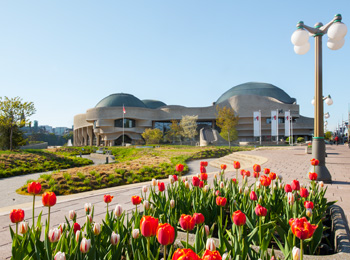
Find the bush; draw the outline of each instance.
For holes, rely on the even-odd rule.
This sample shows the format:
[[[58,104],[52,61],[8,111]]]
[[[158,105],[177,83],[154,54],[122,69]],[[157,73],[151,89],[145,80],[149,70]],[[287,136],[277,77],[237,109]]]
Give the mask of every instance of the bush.
[[[297,139],[297,143],[303,143],[305,141],[303,137],[298,137]]]

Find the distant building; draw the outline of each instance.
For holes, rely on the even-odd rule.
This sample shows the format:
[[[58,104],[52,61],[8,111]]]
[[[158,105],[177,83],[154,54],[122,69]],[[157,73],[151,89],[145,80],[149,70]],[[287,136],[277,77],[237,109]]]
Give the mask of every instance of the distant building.
[[[263,83],[250,82],[233,87],[225,92],[211,106],[203,107],[187,107],[175,105],[166,105],[164,102],[156,100],[141,100],[130,94],[119,93],[110,95],[98,102],[96,106],[87,110],[85,114],[79,114],[74,117],[74,146],[92,145],[106,145],[104,146],[120,145],[122,141],[123,129],[124,124],[124,142],[134,144],[142,141],[141,134],[148,128],[158,128],[165,132],[168,130],[172,120],[181,120],[182,116],[187,115],[198,115],[198,119],[197,123],[200,128],[208,128],[217,129],[216,122],[216,106],[224,107],[225,106],[232,108],[239,116],[239,122],[237,128],[239,141],[251,142],[255,142],[256,138],[253,135],[253,112],[261,110],[262,124],[262,141],[271,141],[271,110],[278,110],[279,133],[279,137],[283,139],[284,133],[284,111],[290,111],[293,121],[293,129],[294,137],[303,137],[307,140],[311,139],[313,132],[313,119],[302,116],[299,112],[299,106],[296,102],[296,98],[291,98],[288,94],[281,89],[271,84]],[[123,105],[125,107],[124,122],[123,119]]]
[[[65,127],[57,127],[53,129],[55,130],[54,131],[55,135],[63,136],[65,133],[65,131],[69,128]]]
[[[46,133],[54,133],[53,131],[53,127],[48,125],[40,125],[39,128],[39,130],[41,130]]]

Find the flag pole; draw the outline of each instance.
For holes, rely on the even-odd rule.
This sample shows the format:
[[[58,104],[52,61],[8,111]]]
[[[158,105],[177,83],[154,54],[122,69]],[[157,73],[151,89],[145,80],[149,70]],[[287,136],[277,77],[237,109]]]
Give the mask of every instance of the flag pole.
[[[277,108],[276,110],[276,136],[277,134],[276,139],[276,143],[278,146],[278,141],[279,135],[278,130],[279,132],[278,126],[279,120],[278,116],[279,118],[279,112]]]
[[[259,137],[260,145],[261,147],[262,140],[261,131],[262,133],[261,126],[261,110],[259,110]]]
[[[123,128],[122,143],[122,146],[124,146],[124,124],[125,124],[124,120],[124,116],[125,112],[124,113],[125,110],[124,105],[123,103],[123,112],[122,110],[123,116],[123,120],[122,124]]]

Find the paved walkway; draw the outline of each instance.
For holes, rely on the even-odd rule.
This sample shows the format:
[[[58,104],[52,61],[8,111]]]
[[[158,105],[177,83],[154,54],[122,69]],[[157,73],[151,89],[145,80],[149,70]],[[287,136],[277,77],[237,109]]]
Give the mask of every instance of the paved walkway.
[[[122,204],[124,210],[130,210],[134,208],[130,199],[132,195],[139,195],[142,186],[150,183],[139,183],[130,185],[117,187],[78,194],[58,197],[58,203],[52,208],[51,215],[51,220],[52,226],[56,226],[64,220],[64,216],[68,216],[68,211],[72,209],[77,212],[77,222],[81,223],[85,222],[85,213],[83,207],[85,202],[91,202],[95,207],[95,215],[94,220],[99,223],[105,215],[106,205],[103,201],[103,194],[110,194],[114,196],[112,203],[110,203],[110,209],[114,208],[116,204]],[[247,152],[241,152],[238,154],[265,157],[262,168],[269,168],[273,171],[282,176],[285,183],[290,183],[293,179],[297,179],[302,183],[308,183],[307,175],[310,165],[311,154],[305,154],[304,148],[300,147],[295,147],[284,149],[263,149]],[[349,223],[350,219],[350,204],[346,200],[350,195],[350,149],[346,146],[327,146],[328,157],[326,159],[327,166],[333,177],[333,184],[325,184],[328,188],[327,195],[328,200],[337,200],[337,205],[343,208]],[[9,212],[14,208],[21,208],[25,210],[26,217],[25,219],[31,223],[31,202],[19,205],[15,203],[8,207],[0,208],[0,255],[4,258],[10,258],[11,239],[8,225],[15,226],[10,223],[9,216]],[[36,218],[40,211],[43,211],[43,220],[47,219],[47,209],[41,206],[40,199],[36,203],[37,207],[35,212]],[[190,162],[191,174],[198,174],[199,162]],[[223,158],[218,161],[208,160],[210,165],[219,165]],[[253,161],[245,164],[247,170],[252,170]],[[235,176],[235,171],[229,171],[225,173],[229,177]],[[208,168],[208,172],[218,172],[217,168]],[[209,174],[209,181],[212,179],[214,174]]]

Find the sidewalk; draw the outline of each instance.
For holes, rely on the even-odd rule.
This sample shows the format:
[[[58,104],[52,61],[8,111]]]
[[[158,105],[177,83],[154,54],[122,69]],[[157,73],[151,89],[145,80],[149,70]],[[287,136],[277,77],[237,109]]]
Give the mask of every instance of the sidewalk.
[[[131,196],[140,194],[141,186],[151,184],[148,182],[117,187],[78,194],[58,197],[58,202],[51,210],[51,227],[58,226],[58,224],[64,221],[64,216],[68,215],[69,210],[74,209],[77,214],[77,222],[81,224],[85,222],[84,203],[89,202],[95,206],[95,212],[94,221],[99,222],[104,218],[106,211],[106,205],[103,201],[103,194],[110,194],[115,197],[109,207],[114,210],[115,205],[121,204],[124,210],[130,210],[134,208],[131,202]],[[288,183],[297,178],[300,182],[305,184],[309,182],[307,175],[310,165],[311,154],[305,154],[305,150],[302,146],[282,149],[261,149],[253,151],[236,153],[231,155],[232,165],[234,158],[242,158],[247,157],[242,155],[265,157],[261,162],[263,168],[269,168],[277,174],[283,176],[283,182]],[[333,180],[333,184],[324,184],[328,187],[327,196],[328,200],[336,200],[338,205],[343,208],[348,222],[350,221],[350,205],[346,200],[350,193],[350,149],[346,146],[327,146],[328,157],[326,159],[327,166],[332,176]],[[5,259],[9,259],[11,255],[11,241],[9,229],[9,225],[14,226],[9,219],[9,212],[14,208],[21,208],[25,211],[26,219],[30,224],[32,215],[31,206],[31,202],[19,205],[15,203],[11,206],[4,208],[0,208],[0,255]],[[47,208],[42,207],[39,199],[36,203],[35,218],[43,210],[42,223],[47,217]],[[199,173],[199,161],[189,163],[191,171],[189,175]],[[215,160],[208,160],[210,165],[219,165],[223,161],[228,164],[227,157]],[[208,166],[209,179],[210,184],[214,174],[219,171]],[[245,170],[252,170],[253,161],[245,162]],[[231,178],[236,175],[235,171],[226,171],[227,178]],[[254,181],[252,177],[250,181]]]

